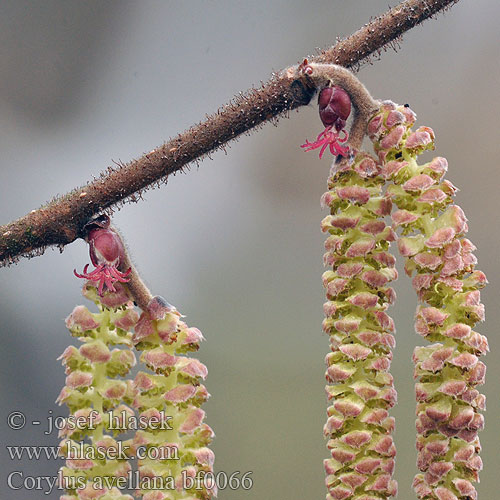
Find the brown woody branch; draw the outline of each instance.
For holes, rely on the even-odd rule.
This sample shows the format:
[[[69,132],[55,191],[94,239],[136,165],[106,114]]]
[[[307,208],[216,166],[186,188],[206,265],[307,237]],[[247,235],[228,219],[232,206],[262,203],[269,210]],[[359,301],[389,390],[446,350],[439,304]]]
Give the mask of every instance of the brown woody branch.
[[[309,103],[316,89],[311,83],[303,79],[295,68],[290,68],[275,75],[259,89],[251,89],[220,109],[216,113],[147,154],[126,164],[108,168],[99,178],[0,228],[0,266],[10,264],[18,260],[20,256],[32,256],[42,254],[47,246],[56,245],[62,248],[82,235],[81,230],[92,216],[107,211],[126,201],[135,201],[144,189],[165,182],[169,175],[181,170],[191,162],[199,160],[211,152],[221,148],[229,141],[269,120],[276,119],[287,111]],[[350,68],[356,69],[373,54],[379,54],[389,46],[395,47],[402,34],[433,15],[453,5],[459,0],[406,0],[369,23],[346,39],[340,41],[331,48],[310,59],[314,63],[331,63]]]

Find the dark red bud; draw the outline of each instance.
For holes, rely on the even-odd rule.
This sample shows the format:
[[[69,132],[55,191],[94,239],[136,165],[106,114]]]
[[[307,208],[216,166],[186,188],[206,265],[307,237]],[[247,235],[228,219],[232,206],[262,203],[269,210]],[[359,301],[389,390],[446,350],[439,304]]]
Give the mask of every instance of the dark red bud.
[[[346,121],[350,114],[351,110],[351,100],[347,92],[343,89],[337,86],[332,87],[327,87],[321,90],[319,94],[318,101],[320,118],[322,121],[325,127],[335,126],[336,130],[341,130],[345,125]]]
[[[124,256],[125,251],[121,239],[117,233],[109,229],[94,228],[89,231],[87,238],[89,243],[89,251],[91,260],[94,266],[105,265],[117,267]]]

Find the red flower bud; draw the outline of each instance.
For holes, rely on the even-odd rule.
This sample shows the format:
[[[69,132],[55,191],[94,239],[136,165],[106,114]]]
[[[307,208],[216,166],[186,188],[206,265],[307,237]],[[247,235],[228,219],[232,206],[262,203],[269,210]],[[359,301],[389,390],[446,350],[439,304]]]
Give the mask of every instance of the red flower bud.
[[[333,87],[328,87],[321,90],[318,97],[319,113],[321,119],[325,127],[335,126],[336,131],[343,129],[351,111],[351,100],[347,92],[338,86]]]
[[[88,223],[85,228],[88,232],[86,239],[89,244],[89,252],[92,263],[96,268],[93,272],[87,273],[88,265],[86,265],[82,274],[74,273],[77,277],[86,279],[99,284],[98,291],[101,297],[105,286],[112,292],[116,291],[113,285],[116,282],[128,282],[127,276],[131,273],[131,268],[124,272],[120,272],[118,268],[120,264],[125,261],[125,249],[119,234],[110,228],[110,221],[109,217],[104,215]]]
[[[319,112],[320,118],[326,129],[319,134],[315,142],[306,141],[306,143],[300,146],[306,151],[310,151],[314,149],[321,148],[319,155],[320,159],[328,146],[333,156],[340,155],[346,157],[349,152],[349,146],[342,146],[348,139],[348,135],[344,128],[351,111],[351,101],[347,92],[339,87],[335,86],[323,88],[320,92],[318,98]],[[341,130],[344,135],[342,138],[340,135]]]

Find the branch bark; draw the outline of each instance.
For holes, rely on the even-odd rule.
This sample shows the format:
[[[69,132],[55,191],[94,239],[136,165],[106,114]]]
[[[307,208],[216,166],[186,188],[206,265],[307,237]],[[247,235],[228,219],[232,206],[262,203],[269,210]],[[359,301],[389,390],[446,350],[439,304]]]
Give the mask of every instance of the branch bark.
[[[0,266],[10,265],[22,256],[30,257],[42,254],[47,246],[56,245],[62,248],[82,235],[82,228],[93,215],[112,210],[127,201],[135,201],[146,188],[166,182],[168,175],[181,170],[191,162],[201,159],[209,153],[222,148],[229,141],[269,120],[275,120],[288,111],[309,103],[317,89],[299,77],[294,67],[276,74],[259,89],[252,89],[221,108],[213,115],[138,159],[125,164],[109,168],[97,179],[0,228]],[[458,2],[458,0],[406,0],[370,22],[346,39],[340,41],[334,46],[311,58],[310,62],[335,64],[356,70],[374,54],[379,54],[389,46],[395,48],[402,34],[428,18]]]

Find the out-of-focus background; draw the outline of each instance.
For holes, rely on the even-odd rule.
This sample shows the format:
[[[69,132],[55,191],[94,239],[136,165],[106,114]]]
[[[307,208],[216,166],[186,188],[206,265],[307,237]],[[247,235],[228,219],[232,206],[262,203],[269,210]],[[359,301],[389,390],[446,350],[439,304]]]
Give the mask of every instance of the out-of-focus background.
[[[147,192],[142,203],[125,205],[116,215],[115,224],[122,230],[137,266],[154,293],[161,294],[186,314],[190,325],[200,327],[206,338],[198,357],[209,366],[207,421],[215,430],[216,469],[227,473],[253,471],[253,489],[220,492],[219,499],[321,499],[325,493],[322,461],[327,455],[322,433],[326,409],[323,360],[329,344],[321,329],[324,294],[321,283],[323,240],[319,225],[325,213],[319,206],[331,160],[302,152],[298,146],[321,131],[315,104],[232,144],[184,175],[173,177],[165,187]],[[129,1],[83,2],[75,0],[2,0],[0,10],[0,223],[5,223],[93,178],[114,160],[129,161],[210,114],[237,93],[268,79],[271,72],[296,63],[319,47],[327,47],[387,9],[387,0],[237,1]],[[397,54],[390,49],[358,73],[374,96],[412,105],[421,125],[432,126],[438,136],[436,154],[448,157],[450,179],[462,190],[456,199],[469,217],[470,237],[478,247],[479,268],[487,273],[490,283],[483,295],[488,321],[478,329],[489,337],[486,429],[482,434],[484,469],[478,489],[482,500],[498,498],[498,450],[500,446],[499,343],[496,330],[499,323],[500,179],[498,133],[500,71],[498,54],[500,5],[496,0],[461,1],[443,16],[428,21],[406,34]],[[66,376],[56,358],[72,340],[64,327],[64,319],[82,299],[81,282],[72,275],[89,261],[86,244],[79,240],[60,253],[55,251],[0,271],[0,408],[0,460],[2,499],[58,498],[58,492],[8,490],[7,474],[18,469],[26,476],[55,476],[60,463],[53,461],[12,461],[7,454],[6,445],[57,445],[57,435],[44,435],[47,416],[67,414],[54,403]],[[397,323],[397,343],[392,370],[399,395],[396,415],[397,472],[401,499],[414,498],[410,485],[415,471],[413,387],[411,353],[420,340],[412,328],[416,300],[408,279],[400,272],[397,303],[390,312]],[[7,428],[6,416],[16,409],[43,424],[16,431]]]

